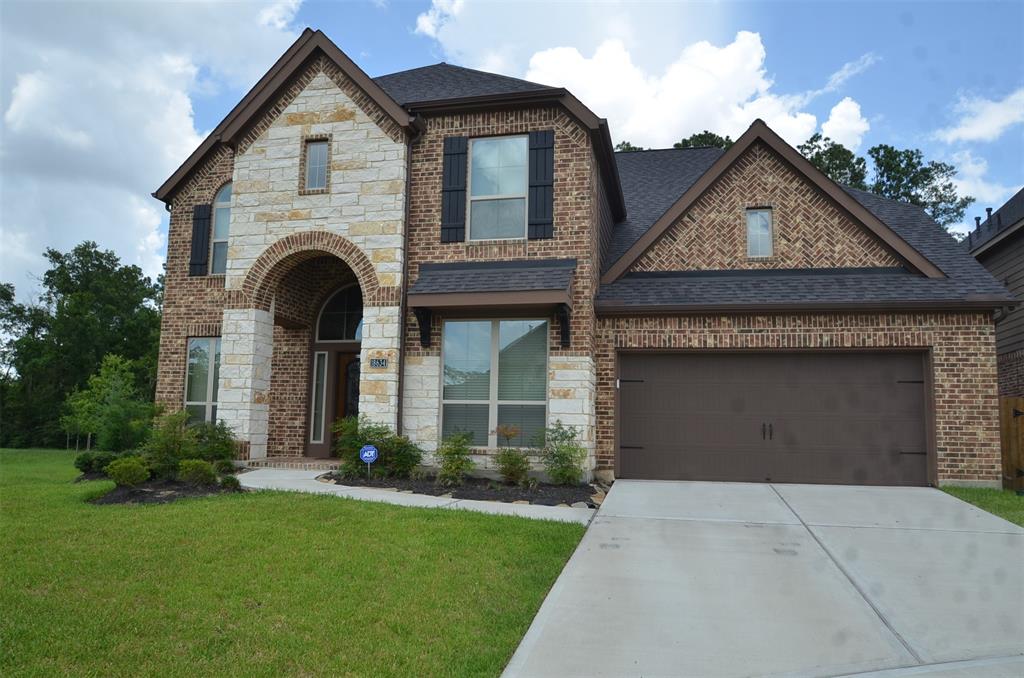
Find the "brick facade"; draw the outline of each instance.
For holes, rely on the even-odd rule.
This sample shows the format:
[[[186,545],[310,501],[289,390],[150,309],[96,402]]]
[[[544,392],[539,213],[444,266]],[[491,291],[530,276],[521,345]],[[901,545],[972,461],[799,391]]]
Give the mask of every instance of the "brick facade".
[[[822,192],[793,170],[791,166],[764,143],[756,143],[742,157],[631,267],[630,271],[681,271],[685,270],[880,267],[899,266],[901,262],[882,245],[874,235],[841,212]],[[761,258],[747,257],[746,210],[755,207],[772,207],[773,231],[773,256]]]
[[[997,356],[998,372],[999,394],[1006,397],[1024,397],[1024,349],[1001,354]]]
[[[596,342],[597,380],[597,469],[614,469],[616,449],[615,445],[617,352],[624,349],[647,349],[687,351],[720,349],[762,351],[783,350],[887,349],[919,349],[930,354],[937,468],[939,482],[975,481],[990,482],[998,479],[1001,466],[996,385],[995,336],[990,315],[947,313],[923,314],[900,314],[721,315],[709,316],[599,318]]]

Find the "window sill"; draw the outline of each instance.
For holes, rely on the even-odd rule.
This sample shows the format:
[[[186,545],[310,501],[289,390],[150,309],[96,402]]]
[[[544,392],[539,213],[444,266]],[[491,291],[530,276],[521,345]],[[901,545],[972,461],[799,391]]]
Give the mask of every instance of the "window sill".
[[[329,186],[324,188],[316,189],[310,189],[300,188],[298,191],[298,195],[302,196],[321,195],[325,195],[330,193]]]

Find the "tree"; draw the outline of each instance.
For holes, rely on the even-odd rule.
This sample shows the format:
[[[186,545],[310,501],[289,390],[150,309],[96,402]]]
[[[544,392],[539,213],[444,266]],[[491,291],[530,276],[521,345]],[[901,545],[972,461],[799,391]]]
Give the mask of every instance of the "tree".
[[[633,145],[632,143],[626,140],[622,140],[615,147],[615,152],[632,152],[646,150],[641,147]]]
[[[136,378],[134,364],[118,355],[109,354],[103,358],[99,371],[88,378],[86,389],[73,391],[68,397],[65,404],[67,414],[61,419],[66,431],[77,436],[83,434],[96,436],[96,447],[101,450],[118,451],[134,448],[143,442],[152,416],[152,405],[140,397],[135,384]]]
[[[47,248],[45,256],[51,266],[42,279],[42,293],[38,303],[20,304],[15,301],[13,285],[0,285],[0,328],[5,338],[1,356],[4,370],[0,377],[0,406],[3,412],[0,445],[17,446],[62,444],[64,440],[59,414],[67,396],[77,388],[82,390],[107,353],[118,354],[130,363],[137,393],[146,400],[152,399],[155,388],[155,369],[159,332],[159,288],[136,266],[124,266],[113,252],[99,249],[95,242],[85,242],[66,253]]]
[[[870,186],[870,191],[892,199],[905,201],[923,207],[936,222],[947,227],[962,220],[968,206],[974,202],[974,198],[969,196],[959,197],[952,179],[956,173],[956,167],[950,164],[934,161],[925,162],[921,151],[917,149],[900,149],[884,144],[870,148],[868,153],[874,164],[873,180]]]
[[[866,178],[867,174],[866,161],[843,146],[827,137],[823,137],[820,133],[816,133],[797,148],[800,153],[818,169],[831,178],[835,182],[863,190],[867,189]]]
[[[735,142],[728,136],[721,136],[708,130],[705,130],[680,140],[672,146],[677,149],[701,147],[716,147],[724,150],[729,148]]]

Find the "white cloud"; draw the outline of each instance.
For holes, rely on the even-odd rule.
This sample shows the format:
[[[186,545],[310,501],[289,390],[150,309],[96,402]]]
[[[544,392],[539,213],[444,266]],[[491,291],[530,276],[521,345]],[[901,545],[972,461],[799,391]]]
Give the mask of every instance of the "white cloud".
[[[826,85],[822,91],[825,92],[832,92],[837,91],[851,78],[865,71],[876,63],[880,61],[881,57],[872,52],[867,52],[856,60],[848,62],[830,76]]]
[[[432,5],[429,10],[417,16],[415,32],[436,39],[441,28],[457,16],[465,6],[463,0],[432,0]]]
[[[226,91],[238,96],[263,74],[297,36],[291,25],[300,0],[282,0],[271,3],[190,3],[187,8],[171,3],[13,3],[5,5],[0,31],[0,106],[3,110],[0,155],[0,279],[16,283],[22,298],[32,290],[34,277],[46,270],[41,251],[48,246],[65,250],[86,239],[96,240],[101,247],[115,250],[125,263],[137,264],[153,277],[161,272],[166,244],[166,212],[150,195],[202,140],[193,115],[193,99]]]
[[[997,209],[1019,190],[1020,186],[1009,186],[987,179],[988,163],[984,158],[975,157],[969,150],[953,153],[952,160],[958,170],[954,182],[959,196],[973,196],[976,201],[969,209],[966,222],[950,228],[957,233],[965,234],[974,228],[974,215],[985,217],[985,206]]]
[[[935,137],[947,143],[960,142],[994,141],[1013,125],[1024,123],[1024,86],[1011,93],[1001,100],[996,101],[980,97],[961,97],[954,109],[959,116],[957,123],[950,127],[938,131]]]
[[[828,119],[822,125],[822,134],[841,144],[852,151],[857,151],[865,134],[871,128],[868,120],[862,116],[860,105],[850,97],[845,97],[831,109]]]

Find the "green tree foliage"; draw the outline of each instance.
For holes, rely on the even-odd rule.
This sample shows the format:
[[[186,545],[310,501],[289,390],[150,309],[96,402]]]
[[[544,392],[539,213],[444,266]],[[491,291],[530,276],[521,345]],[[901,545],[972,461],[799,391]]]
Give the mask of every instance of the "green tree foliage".
[[[615,145],[615,152],[632,152],[646,150],[641,147],[633,145],[632,143],[626,140],[624,140]]]
[[[867,189],[867,169],[865,159],[857,156],[842,145],[816,132],[812,137],[798,147],[799,152],[818,169],[838,183],[863,190]]]
[[[677,149],[703,147],[713,147],[720,148],[724,150],[732,146],[734,142],[729,136],[721,136],[708,130],[705,130],[699,133],[696,133],[675,143],[673,147]]]
[[[869,190],[889,198],[905,201],[923,207],[936,222],[947,227],[962,220],[967,208],[975,199],[968,196],[960,197],[952,180],[956,173],[956,167],[950,164],[934,161],[925,162],[922,151],[915,149],[898,149],[884,144],[870,148],[868,153],[874,164],[873,180]]]
[[[124,266],[112,251],[100,250],[95,243],[86,241],[66,253],[51,248],[44,251],[49,267],[41,280],[42,290],[38,303],[17,303],[13,284],[0,284],[0,332],[4,338],[0,356],[0,409],[3,413],[0,441],[2,446],[57,445],[65,443],[59,414],[68,395],[86,387],[88,379],[100,366],[103,356],[114,353],[129,362],[138,396],[150,401],[154,393],[160,317],[160,284],[155,284],[136,266]]]
[[[111,354],[104,357],[97,373],[89,377],[86,388],[73,391],[67,398],[62,423],[66,431],[74,435],[95,434],[97,448],[101,450],[121,451],[134,448],[144,441],[153,414],[151,402],[140,397],[136,384],[136,376],[131,362],[119,356]]]

